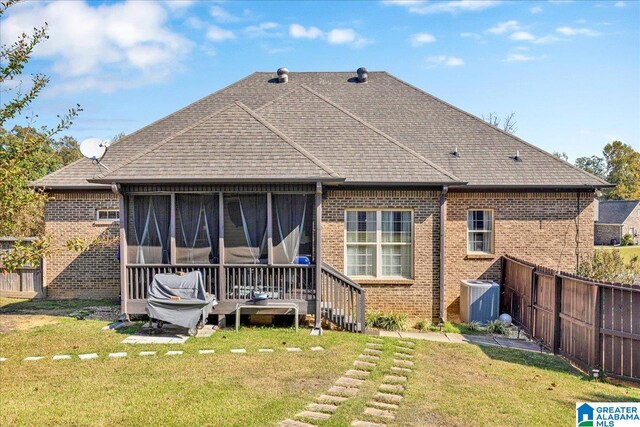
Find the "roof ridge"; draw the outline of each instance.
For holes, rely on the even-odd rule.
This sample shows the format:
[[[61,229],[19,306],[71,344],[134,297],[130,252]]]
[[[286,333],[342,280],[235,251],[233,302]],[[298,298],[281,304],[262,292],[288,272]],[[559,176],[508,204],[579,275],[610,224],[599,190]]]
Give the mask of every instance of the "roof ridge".
[[[429,160],[412,149],[403,144],[384,132],[370,124],[363,119],[357,116],[336,103],[327,98],[304,84],[301,84],[300,87],[306,90],[325,102],[332,106],[381,136],[428,165],[453,180],[461,183],[465,183],[465,181],[457,177]]]
[[[240,101],[235,101],[235,104],[241,108],[250,115],[257,121],[281,139],[316,165],[333,177],[339,177],[339,175],[334,171],[331,168],[286,135],[256,112],[252,110]]]
[[[592,174],[570,163],[559,158],[532,144],[527,142],[513,134],[507,132],[466,111],[459,108],[413,85],[383,70],[383,73],[410,88],[420,93],[429,97],[438,102],[466,115],[471,118],[476,120],[489,127],[500,132],[525,145],[553,159],[571,167],[572,168],[579,171],[588,176],[610,186],[611,184],[603,179]]]
[[[113,173],[136,160],[153,151],[179,136],[189,131],[217,115],[233,107],[236,103],[232,102],[221,108],[215,112],[197,121],[178,132],[166,138],[127,160],[127,161],[120,163],[106,174],[99,176],[99,178],[108,178]]]

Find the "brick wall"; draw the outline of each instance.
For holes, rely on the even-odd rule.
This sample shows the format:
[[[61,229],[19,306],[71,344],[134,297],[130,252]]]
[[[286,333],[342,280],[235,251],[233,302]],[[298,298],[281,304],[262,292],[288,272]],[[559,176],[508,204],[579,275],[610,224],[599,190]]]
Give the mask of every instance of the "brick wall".
[[[431,319],[438,316],[439,288],[439,231],[440,223],[439,192],[431,191],[372,191],[332,190],[327,192],[323,201],[323,237],[322,244],[324,261],[344,272],[344,211],[351,208],[412,209],[414,225],[414,276],[412,280],[384,281],[372,281],[360,282],[366,289],[367,310],[377,310],[403,312],[414,318]]]
[[[610,245],[612,240],[615,239],[619,244],[621,238],[620,229],[620,225],[595,224],[594,229],[595,234],[594,239],[596,245]]]
[[[53,254],[46,261],[47,296],[54,299],[75,298],[117,298],[120,291],[119,274],[119,263],[116,259],[116,252],[118,244],[118,223],[99,223],[95,221],[97,209],[118,209],[117,197],[111,191],[94,191],[92,192],[54,192],[49,194],[50,198],[45,207],[45,232],[53,237],[52,246]],[[89,250],[80,252],[67,249],[65,242],[77,238],[81,238],[88,242],[97,242],[90,245]]]
[[[623,236],[628,233],[631,233],[631,228],[633,228],[634,241],[635,245],[640,243],[640,206],[638,206],[629,216],[623,225]]]
[[[593,193],[449,193],[446,230],[445,297],[448,314],[455,315],[459,313],[460,281],[464,279],[489,279],[498,280],[500,276],[500,255],[507,254],[549,267],[569,271],[575,270],[577,257],[584,259],[592,254],[594,238],[594,202]],[[474,258],[467,255],[466,222],[466,212],[470,209],[495,209],[495,254],[484,258]]]

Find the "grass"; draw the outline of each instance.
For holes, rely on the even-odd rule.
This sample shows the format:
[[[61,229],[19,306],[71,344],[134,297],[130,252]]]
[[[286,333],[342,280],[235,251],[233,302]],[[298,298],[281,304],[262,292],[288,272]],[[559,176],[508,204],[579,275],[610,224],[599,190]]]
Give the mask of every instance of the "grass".
[[[623,259],[627,262],[631,261],[632,257],[636,257],[640,258],[640,245],[633,246],[597,246],[595,250],[614,250],[618,251]]]
[[[437,332],[465,334],[476,335],[481,335],[486,334],[485,328],[477,329],[470,325],[465,323],[460,323],[447,321],[442,324],[442,329],[436,324],[431,323],[427,321],[421,321],[416,324],[418,330],[425,332]]]
[[[107,323],[60,316],[58,323],[0,334],[0,355],[10,359],[0,364],[0,425],[178,425],[253,426],[274,425],[280,420],[292,417],[332,385],[351,365],[364,346],[367,336],[328,331],[321,337],[310,336],[308,330],[261,328],[244,328],[239,331],[218,331],[209,338],[190,339],[183,345],[121,345],[124,334],[100,329]],[[410,376],[407,390],[396,420],[388,425],[568,425],[574,422],[575,401],[615,401],[640,399],[638,390],[587,380],[559,358],[514,350],[418,341],[415,353],[416,370]],[[357,395],[343,404],[329,420],[317,423],[321,427],[345,426],[355,419],[362,419],[366,404],[377,390],[390,366],[395,340],[385,339],[383,357]],[[98,352],[101,359],[86,361],[51,361],[53,354],[74,354]],[[155,350],[161,355],[169,349],[184,350],[183,356],[137,356],[138,351]],[[119,351],[130,353],[126,359],[106,359],[105,354]],[[48,360],[21,362],[28,355],[48,356]],[[299,353],[288,353],[283,349],[293,345],[306,350]],[[197,349],[216,349],[215,355],[197,355]],[[247,348],[248,354],[229,354],[230,348]],[[257,348],[274,347],[273,354],[258,354]],[[313,345],[320,345],[326,349],[320,352],[307,351]]]

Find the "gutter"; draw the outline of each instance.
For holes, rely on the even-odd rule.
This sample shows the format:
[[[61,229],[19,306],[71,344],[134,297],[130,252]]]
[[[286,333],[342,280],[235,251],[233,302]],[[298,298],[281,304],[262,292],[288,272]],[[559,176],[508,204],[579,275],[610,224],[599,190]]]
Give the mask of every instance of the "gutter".
[[[447,201],[448,185],[442,186],[442,191],[440,197],[440,284],[440,321],[442,322],[446,321],[447,315],[445,305],[445,279],[446,249],[445,250],[446,237]]]
[[[157,184],[218,184],[222,183],[227,184],[235,184],[250,183],[255,184],[278,183],[315,183],[319,182],[328,183],[342,183],[345,178],[337,178],[331,177],[325,178],[312,177],[308,178],[217,178],[138,178],[116,179],[112,178],[92,179],[86,180],[91,183],[106,184],[110,186],[115,182],[122,184],[146,184],[150,185]]]

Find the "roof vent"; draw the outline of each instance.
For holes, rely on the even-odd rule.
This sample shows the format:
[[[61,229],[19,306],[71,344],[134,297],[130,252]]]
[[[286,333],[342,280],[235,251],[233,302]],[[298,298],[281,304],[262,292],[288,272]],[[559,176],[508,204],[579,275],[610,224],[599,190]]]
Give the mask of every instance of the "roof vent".
[[[278,80],[279,83],[287,83],[288,81],[288,76],[289,72],[287,68],[282,67],[277,70]]]
[[[511,158],[516,161],[520,161],[523,159],[521,159],[519,150],[516,150],[516,155]]]
[[[458,148],[459,147],[455,147],[454,151],[450,152],[452,153],[449,153],[455,157],[460,157],[460,154]]]
[[[363,83],[367,82],[368,78],[368,72],[366,68],[365,67],[361,67],[357,69],[358,82]]]

